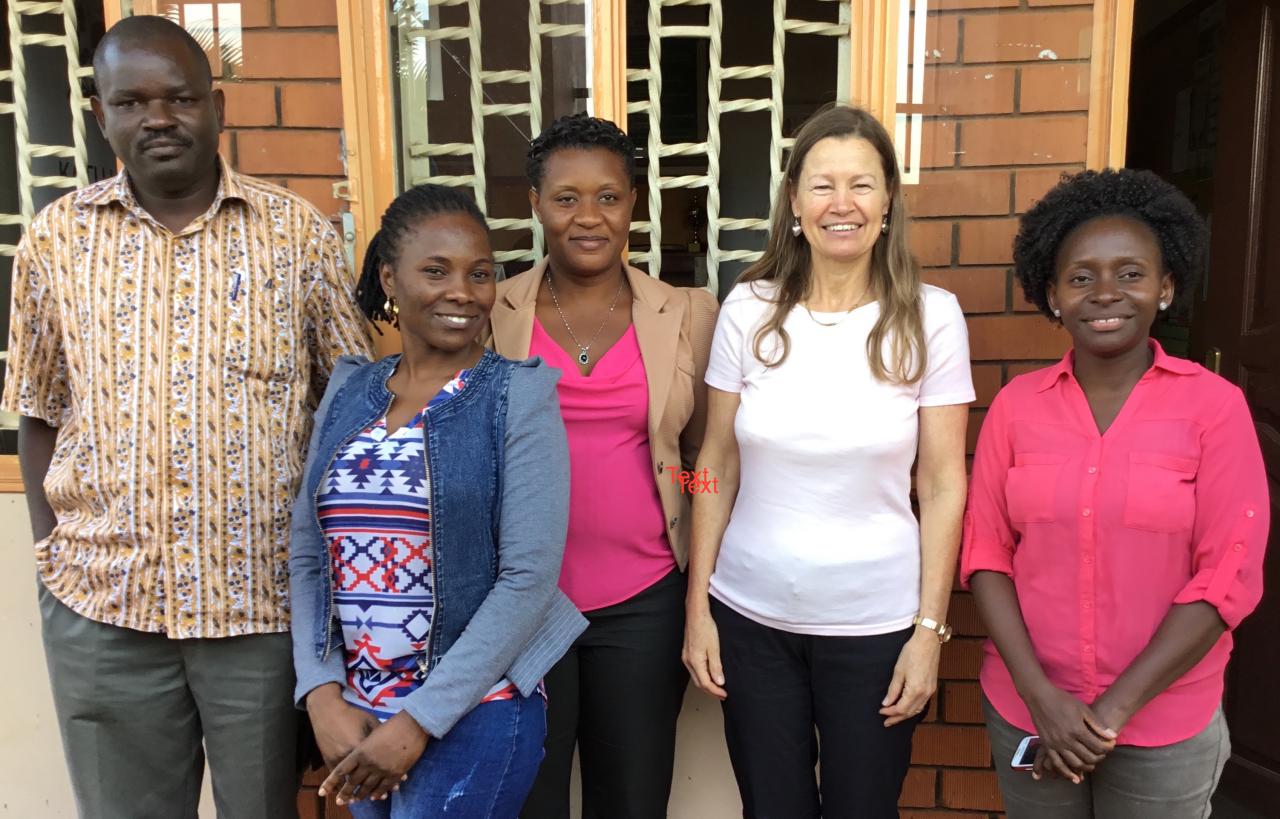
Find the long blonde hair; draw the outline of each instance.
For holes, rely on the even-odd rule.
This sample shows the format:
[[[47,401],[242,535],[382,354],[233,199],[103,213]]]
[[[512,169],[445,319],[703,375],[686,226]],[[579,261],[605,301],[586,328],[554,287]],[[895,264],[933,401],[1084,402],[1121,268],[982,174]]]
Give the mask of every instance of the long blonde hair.
[[[753,353],[767,367],[779,366],[790,353],[790,338],[782,325],[793,309],[810,295],[813,275],[811,250],[805,237],[793,235],[790,201],[807,154],[822,139],[864,138],[879,154],[890,196],[888,232],[873,244],[869,287],[880,304],[880,314],[868,338],[866,352],[873,377],[885,383],[908,384],[919,380],[925,371],[927,352],[924,334],[919,270],[907,241],[907,215],[896,154],[887,131],[871,114],[861,109],[835,103],[814,114],[798,131],[775,202],[768,239],[762,258],[742,273],[741,282],[771,282],[777,287],[769,298],[775,307],[754,338]],[[768,361],[762,351],[765,340],[775,334],[780,342],[780,355]],[[890,341],[889,362],[885,362],[884,347],[886,339]]]

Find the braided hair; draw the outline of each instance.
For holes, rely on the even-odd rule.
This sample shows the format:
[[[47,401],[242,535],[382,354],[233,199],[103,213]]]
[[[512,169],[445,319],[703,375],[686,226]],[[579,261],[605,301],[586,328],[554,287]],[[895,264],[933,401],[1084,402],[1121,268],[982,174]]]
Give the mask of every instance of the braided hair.
[[[462,214],[470,217],[488,233],[486,219],[470,196],[454,188],[436,184],[421,184],[405,190],[391,202],[381,219],[381,227],[373,236],[366,251],[360,278],[356,290],[356,301],[359,308],[370,321],[392,323],[393,319],[386,311],[388,297],[381,283],[381,267],[384,263],[394,267],[398,260],[401,239],[424,218],[447,214]]]
[[[539,189],[545,174],[545,162],[555,151],[563,149],[590,149],[599,148],[612,152],[623,161],[627,179],[632,180],[635,173],[635,147],[630,137],[611,121],[592,117],[583,112],[558,118],[531,142],[527,153],[526,174],[530,183],[535,190]]]

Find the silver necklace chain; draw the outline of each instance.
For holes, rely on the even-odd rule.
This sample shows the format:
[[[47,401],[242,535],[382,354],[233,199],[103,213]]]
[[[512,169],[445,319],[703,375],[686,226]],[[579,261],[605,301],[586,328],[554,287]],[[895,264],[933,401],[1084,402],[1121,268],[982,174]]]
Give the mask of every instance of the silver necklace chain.
[[[871,284],[869,280],[859,298],[852,307],[845,311],[843,316],[833,322],[826,322],[820,321],[814,316],[812,311],[806,303],[805,307],[806,311],[814,322],[820,326],[829,327],[837,326],[845,321],[853,311],[859,308],[863,303],[870,290]]]
[[[548,269],[545,274],[549,292],[560,317],[575,346],[580,350],[576,359],[580,365],[587,366],[590,362],[589,350],[603,330],[614,311],[625,282],[625,274],[622,278],[609,309],[601,323],[586,345],[582,345],[564,314],[560,304],[552,281],[550,269]]]

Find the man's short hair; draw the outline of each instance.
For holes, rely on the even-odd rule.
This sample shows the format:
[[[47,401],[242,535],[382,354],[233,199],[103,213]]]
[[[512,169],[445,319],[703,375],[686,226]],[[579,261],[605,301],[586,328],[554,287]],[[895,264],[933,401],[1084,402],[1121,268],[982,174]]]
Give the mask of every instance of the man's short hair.
[[[110,28],[99,42],[93,55],[93,66],[95,77],[104,71],[108,57],[113,49],[144,49],[149,45],[165,41],[180,43],[188,50],[204,78],[212,84],[212,70],[205,51],[189,32],[176,23],[164,17],[149,15],[138,15],[122,19]]]

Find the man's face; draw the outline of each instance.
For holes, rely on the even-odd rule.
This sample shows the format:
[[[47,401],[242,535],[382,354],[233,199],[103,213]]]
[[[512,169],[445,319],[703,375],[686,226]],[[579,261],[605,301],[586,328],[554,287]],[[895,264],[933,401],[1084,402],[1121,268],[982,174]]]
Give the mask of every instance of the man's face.
[[[133,178],[144,187],[168,191],[180,191],[195,185],[207,174],[215,172],[219,138],[223,125],[223,96],[221,90],[213,90],[202,65],[184,45],[161,40],[153,44],[123,44],[110,50],[95,76],[98,93],[92,100],[93,112],[106,138]]]

